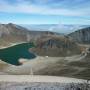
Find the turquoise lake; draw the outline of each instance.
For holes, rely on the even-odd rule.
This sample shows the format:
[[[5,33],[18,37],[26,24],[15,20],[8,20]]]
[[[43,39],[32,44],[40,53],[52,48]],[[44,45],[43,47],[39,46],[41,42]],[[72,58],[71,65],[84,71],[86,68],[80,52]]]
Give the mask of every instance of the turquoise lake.
[[[0,50],[0,58],[1,60],[6,62],[10,64],[16,65],[20,65],[19,60],[21,58],[27,59],[31,59],[36,57],[36,55],[30,52],[29,49],[30,48],[34,47],[34,44],[32,43],[23,43],[21,44],[15,45],[7,48],[1,49]]]

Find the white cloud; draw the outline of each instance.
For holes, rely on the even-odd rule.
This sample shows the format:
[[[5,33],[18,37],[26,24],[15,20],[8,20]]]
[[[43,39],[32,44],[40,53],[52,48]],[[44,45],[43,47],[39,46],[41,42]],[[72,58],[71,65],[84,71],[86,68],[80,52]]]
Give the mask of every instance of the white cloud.
[[[20,0],[16,0],[18,1],[18,3],[14,5],[8,4],[10,3],[5,2],[2,0],[0,2],[0,11],[4,12],[15,13],[27,13],[38,14],[53,15],[58,15],[73,16],[79,16],[90,15],[90,13],[88,13],[88,12],[85,8],[84,12],[82,9],[78,10],[74,10],[63,8],[53,8],[42,6],[32,4],[28,3],[28,1],[23,0],[21,3]]]

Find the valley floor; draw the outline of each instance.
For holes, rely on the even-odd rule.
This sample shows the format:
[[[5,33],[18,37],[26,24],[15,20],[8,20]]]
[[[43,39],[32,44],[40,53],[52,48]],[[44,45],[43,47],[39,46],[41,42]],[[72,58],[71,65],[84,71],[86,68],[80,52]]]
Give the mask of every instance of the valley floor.
[[[86,54],[82,55],[81,53],[80,55],[76,55],[67,57],[55,57],[41,56],[37,56],[35,59],[27,60],[21,58],[19,61],[24,64],[21,64],[23,65],[17,66],[11,65],[6,63],[2,61],[0,61],[0,75],[43,75],[58,76],[72,77],[74,78],[89,79],[90,79],[90,57],[87,57],[86,59]]]
[[[38,56],[34,59],[30,60],[20,59],[19,61],[23,63],[22,65],[18,66],[11,65],[3,62],[4,61],[1,61],[0,66],[0,72],[1,72],[0,74],[4,74],[15,75],[43,75],[58,76],[73,77],[75,78],[88,79],[90,78],[90,73],[84,72],[85,69],[87,71],[89,67],[89,64],[87,67],[85,62],[85,65],[83,65],[82,62],[79,62],[86,56],[78,55],[73,55],[75,56],[65,57],[46,57],[48,56],[44,57]],[[82,64],[82,66],[80,65]],[[82,73],[83,72],[85,73]]]

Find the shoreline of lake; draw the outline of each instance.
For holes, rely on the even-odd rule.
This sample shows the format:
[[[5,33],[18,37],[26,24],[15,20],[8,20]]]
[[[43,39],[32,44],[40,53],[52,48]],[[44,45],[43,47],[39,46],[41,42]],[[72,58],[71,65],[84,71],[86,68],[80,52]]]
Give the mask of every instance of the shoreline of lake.
[[[32,59],[36,57],[37,56],[33,53],[29,51],[29,47],[30,48],[34,47],[34,44],[32,43],[28,43],[24,42],[24,43],[15,44],[11,46],[9,46],[5,48],[0,49],[0,58],[1,60],[13,65],[21,65],[21,63],[19,63],[19,59],[21,58],[28,59]]]

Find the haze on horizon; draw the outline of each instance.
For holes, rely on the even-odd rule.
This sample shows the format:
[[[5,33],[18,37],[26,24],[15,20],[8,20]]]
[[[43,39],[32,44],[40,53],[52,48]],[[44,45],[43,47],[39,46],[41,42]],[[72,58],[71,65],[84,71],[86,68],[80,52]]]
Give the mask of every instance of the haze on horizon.
[[[90,0],[0,0],[0,23],[8,23],[12,22],[10,23],[21,24],[60,24],[58,23],[65,24],[75,24],[86,25],[90,25]]]

